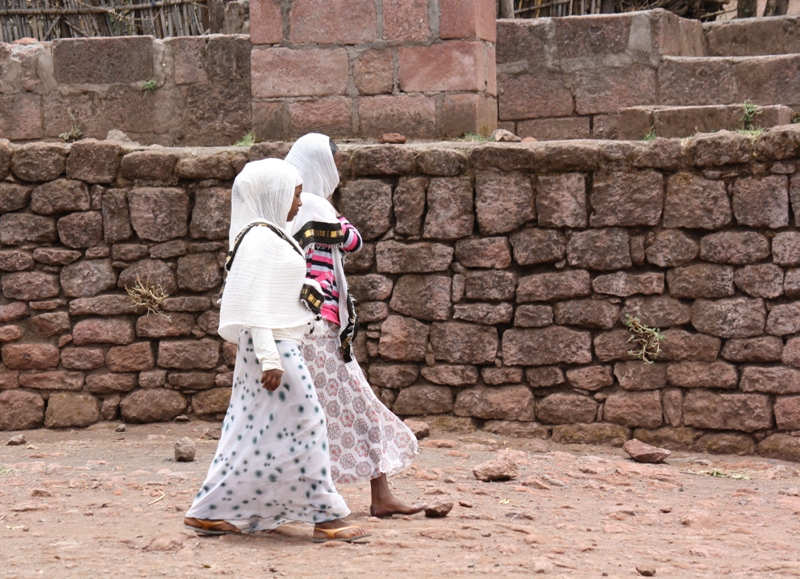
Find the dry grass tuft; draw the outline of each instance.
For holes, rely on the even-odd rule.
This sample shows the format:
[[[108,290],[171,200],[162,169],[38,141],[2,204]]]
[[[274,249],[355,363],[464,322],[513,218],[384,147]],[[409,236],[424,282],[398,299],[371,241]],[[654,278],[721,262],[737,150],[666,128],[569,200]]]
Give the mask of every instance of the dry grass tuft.
[[[168,319],[170,318],[161,311],[161,304],[168,295],[160,284],[151,284],[147,281],[143,282],[137,277],[136,284],[131,287],[125,288],[134,305],[146,308],[148,315],[151,313],[164,316]]]

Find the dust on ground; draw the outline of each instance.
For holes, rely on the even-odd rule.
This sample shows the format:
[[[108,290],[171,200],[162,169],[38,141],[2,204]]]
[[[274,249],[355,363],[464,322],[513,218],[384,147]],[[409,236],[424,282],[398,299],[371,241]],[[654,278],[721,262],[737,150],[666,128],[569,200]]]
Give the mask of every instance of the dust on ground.
[[[115,423],[104,423],[83,431],[26,431],[27,445],[0,447],[0,578],[186,577],[311,577],[362,578],[494,576],[596,577],[637,577],[655,572],[655,577],[800,577],[800,481],[796,464],[760,458],[674,453],[665,465],[633,464],[621,450],[606,447],[562,446],[539,440],[508,439],[479,432],[468,434],[433,432],[412,468],[392,479],[396,493],[413,500],[451,499],[455,506],[445,519],[427,519],[420,515],[383,520],[369,517],[369,484],[343,485],[340,489],[353,512],[350,520],[375,531],[368,544],[312,544],[310,526],[289,524],[276,531],[250,535],[201,538],[182,528],[182,518],[200,484],[217,445],[210,422],[128,426],[126,433],[114,433]],[[506,449],[521,466],[518,480],[486,483],[474,479],[472,468]],[[196,461],[176,464],[173,459],[174,442],[185,435],[197,440]],[[1,445],[15,433],[3,433]]]

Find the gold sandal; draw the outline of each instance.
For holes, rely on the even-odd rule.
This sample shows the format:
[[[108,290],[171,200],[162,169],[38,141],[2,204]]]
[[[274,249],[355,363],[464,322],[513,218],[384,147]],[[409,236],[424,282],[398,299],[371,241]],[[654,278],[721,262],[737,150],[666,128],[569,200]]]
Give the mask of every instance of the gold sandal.
[[[326,529],[315,527],[314,532],[319,531],[328,536],[324,538],[313,537],[313,543],[323,543],[331,541],[354,542],[371,536],[373,532],[367,532],[363,534],[352,537],[344,537],[340,538],[335,536],[340,532],[347,530],[361,528],[354,525],[331,529]]]
[[[200,535],[214,535],[237,534],[242,534],[242,531],[234,525],[223,520],[209,520],[185,517],[184,520],[184,527],[194,531]]]

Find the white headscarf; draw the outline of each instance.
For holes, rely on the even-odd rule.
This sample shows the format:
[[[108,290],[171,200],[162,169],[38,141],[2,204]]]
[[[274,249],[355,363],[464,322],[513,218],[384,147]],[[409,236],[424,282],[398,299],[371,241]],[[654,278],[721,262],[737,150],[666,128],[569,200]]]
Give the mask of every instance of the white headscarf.
[[[219,334],[223,339],[236,343],[241,328],[294,328],[311,322],[316,317],[300,302],[300,294],[305,282],[306,264],[301,250],[294,241],[288,241],[267,227],[257,226],[249,230],[243,238],[234,257],[221,300]],[[266,159],[247,164],[233,184],[230,241],[232,247],[236,237],[249,223],[266,221],[283,229],[291,206],[295,187],[300,184],[300,177],[292,166],[282,160]]]
[[[309,133],[297,140],[292,147],[285,160],[297,169],[303,181],[303,192],[314,194],[329,200],[339,183],[339,175],[330,146],[330,138],[326,135],[315,133]]]

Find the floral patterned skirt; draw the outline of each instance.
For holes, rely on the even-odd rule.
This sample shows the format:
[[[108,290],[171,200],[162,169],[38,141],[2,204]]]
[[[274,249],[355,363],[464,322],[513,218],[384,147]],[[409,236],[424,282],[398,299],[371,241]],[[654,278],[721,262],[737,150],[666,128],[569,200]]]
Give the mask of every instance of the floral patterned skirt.
[[[383,474],[393,475],[408,467],[419,450],[416,438],[409,428],[376,397],[356,360],[345,364],[338,334],[339,326],[324,320],[324,331],[306,335],[301,349],[316,390],[318,398],[326,415],[331,459],[331,473],[334,483],[351,483],[371,480]]]

